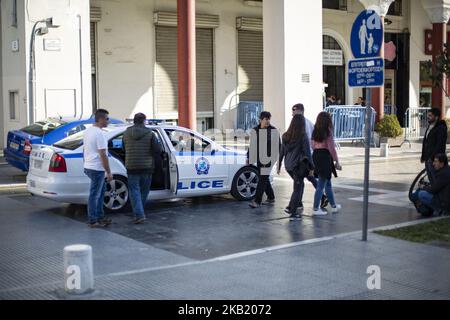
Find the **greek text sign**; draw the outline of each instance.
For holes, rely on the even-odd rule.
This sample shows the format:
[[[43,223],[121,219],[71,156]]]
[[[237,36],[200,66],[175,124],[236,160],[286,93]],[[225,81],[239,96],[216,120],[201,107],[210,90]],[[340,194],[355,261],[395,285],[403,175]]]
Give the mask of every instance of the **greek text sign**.
[[[384,85],[384,60],[380,58],[376,58],[374,59],[361,59],[353,60],[349,61],[348,72],[348,81],[350,87],[378,87]]]

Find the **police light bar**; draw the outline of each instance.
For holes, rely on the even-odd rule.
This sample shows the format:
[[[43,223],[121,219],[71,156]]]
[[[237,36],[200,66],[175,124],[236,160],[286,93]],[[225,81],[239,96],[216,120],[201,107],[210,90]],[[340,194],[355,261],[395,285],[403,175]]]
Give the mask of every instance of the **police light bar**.
[[[165,124],[166,122],[166,120],[162,119],[146,119],[145,124],[148,125],[154,125]],[[130,124],[132,124],[134,123],[134,119],[126,119],[126,122]]]

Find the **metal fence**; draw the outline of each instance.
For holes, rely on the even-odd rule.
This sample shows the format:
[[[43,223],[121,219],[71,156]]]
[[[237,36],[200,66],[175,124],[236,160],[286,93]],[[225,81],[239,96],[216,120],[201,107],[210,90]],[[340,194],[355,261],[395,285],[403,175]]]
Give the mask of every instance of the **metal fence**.
[[[241,129],[245,130],[251,129],[259,124],[259,116],[263,109],[263,102],[255,101],[243,101],[238,104],[237,111],[237,129]]]
[[[397,107],[395,105],[391,105],[385,104],[384,109],[384,114],[389,115],[397,115]]]
[[[427,116],[428,111],[432,109],[428,108],[422,108],[418,107],[416,108],[408,108],[405,114],[405,142],[409,143],[413,140],[423,139],[428,125]]]
[[[332,106],[325,108],[326,112],[330,113],[333,121],[334,129],[335,142],[354,141],[365,141],[365,123],[366,107],[356,106]],[[374,145],[374,141],[373,137],[376,113],[372,107],[371,117],[370,121],[372,142]]]

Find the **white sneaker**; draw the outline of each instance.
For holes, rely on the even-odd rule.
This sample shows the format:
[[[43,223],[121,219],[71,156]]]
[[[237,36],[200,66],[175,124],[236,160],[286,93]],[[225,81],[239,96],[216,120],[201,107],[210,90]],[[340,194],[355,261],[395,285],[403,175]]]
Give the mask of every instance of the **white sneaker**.
[[[332,213],[337,213],[341,210],[342,206],[338,204],[337,203],[335,207],[332,207]]]
[[[313,216],[323,216],[328,214],[328,211],[325,210],[320,208],[318,209],[313,209]]]

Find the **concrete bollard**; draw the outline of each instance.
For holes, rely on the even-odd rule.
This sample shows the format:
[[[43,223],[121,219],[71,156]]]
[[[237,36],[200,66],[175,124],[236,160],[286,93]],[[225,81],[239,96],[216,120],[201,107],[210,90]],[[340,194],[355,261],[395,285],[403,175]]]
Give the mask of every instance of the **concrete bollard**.
[[[74,245],[66,246],[63,251],[64,261],[64,271],[65,289],[66,293],[78,295],[89,293],[94,290],[93,260],[92,255],[92,247],[88,245]]]
[[[389,156],[389,145],[386,143],[381,143],[380,146],[380,157],[383,157],[388,158]]]

